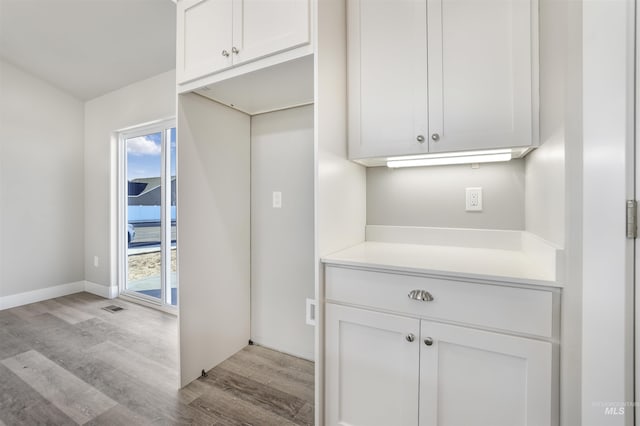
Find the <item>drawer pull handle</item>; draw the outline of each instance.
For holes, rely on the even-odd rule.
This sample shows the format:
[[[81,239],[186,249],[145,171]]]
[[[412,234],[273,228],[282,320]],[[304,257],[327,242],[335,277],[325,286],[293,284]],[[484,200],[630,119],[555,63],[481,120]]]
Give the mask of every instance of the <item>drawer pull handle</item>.
[[[424,344],[427,346],[432,346],[433,344],[433,339],[430,337],[428,337],[424,339]]]
[[[408,295],[409,298],[413,300],[429,302],[434,300],[434,298],[428,291],[424,290],[412,290]]]
[[[410,333],[405,337],[408,342],[413,342],[415,339],[415,335],[412,333]]]

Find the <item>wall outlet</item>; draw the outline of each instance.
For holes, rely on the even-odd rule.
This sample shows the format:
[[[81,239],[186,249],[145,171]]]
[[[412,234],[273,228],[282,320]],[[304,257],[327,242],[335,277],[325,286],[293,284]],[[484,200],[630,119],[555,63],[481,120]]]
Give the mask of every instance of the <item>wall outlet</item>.
[[[272,195],[272,198],[273,208],[281,208],[282,206],[282,193],[278,191],[274,191]]]
[[[483,211],[482,202],[482,187],[471,187],[466,189],[466,211]]]
[[[94,267],[99,267],[99,258],[98,256],[94,256]]]

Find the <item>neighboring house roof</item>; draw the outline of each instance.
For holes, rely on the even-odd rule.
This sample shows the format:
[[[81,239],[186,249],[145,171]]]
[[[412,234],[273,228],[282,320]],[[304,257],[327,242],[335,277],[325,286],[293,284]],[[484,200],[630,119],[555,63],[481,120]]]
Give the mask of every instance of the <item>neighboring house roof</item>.
[[[128,190],[130,195],[128,197],[128,206],[157,206],[161,205],[161,179],[158,177],[151,177],[149,178],[140,178],[132,180],[128,182]],[[171,183],[171,204],[175,206],[176,200],[176,178],[172,176]]]
[[[140,188],[142,192],[137,192],[136,194],[132,194],[131,188],[129,191],[129,197],[139,197],[144,195],[152,191],[157,188],[161,185],[161,177],[150,177],[146,178],[137,178],[128,182],[131,184],[134,184],[129,186],[141,186],[142,183],[146,186],[144,188]],[[177,177],[172,177],[171,181],[174,183]]]

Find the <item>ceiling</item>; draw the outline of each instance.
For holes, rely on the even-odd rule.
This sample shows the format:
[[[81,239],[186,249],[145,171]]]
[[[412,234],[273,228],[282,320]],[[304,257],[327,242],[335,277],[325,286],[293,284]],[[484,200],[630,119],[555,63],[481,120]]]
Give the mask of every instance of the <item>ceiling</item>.
[[[171,0],[0,0],[0,58],[64,90],[82,100],[88,100],[135,82],[175,68],[175,36],[176,28],[175,5]]]

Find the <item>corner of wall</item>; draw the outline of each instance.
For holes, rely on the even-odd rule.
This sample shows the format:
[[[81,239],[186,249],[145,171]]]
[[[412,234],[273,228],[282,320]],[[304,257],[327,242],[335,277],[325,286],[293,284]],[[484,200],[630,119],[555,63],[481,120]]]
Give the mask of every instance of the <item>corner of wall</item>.
[[[98,284],[88,281],[84,281],[84,291],[107,299],[113,299],[119,296],[119,290],[117,286],[106,286]]]
[[[568,39],[567,21],[568,17],[567,1],[540,0],[539,24],[540,28],[539,43],[539,91],[540,97],[539,120],[539,130],[540,146],[526,157],[525,184],[525,230],[563,247],[565,243],[565,174],[566,88],[569,83],[567,73]]]

